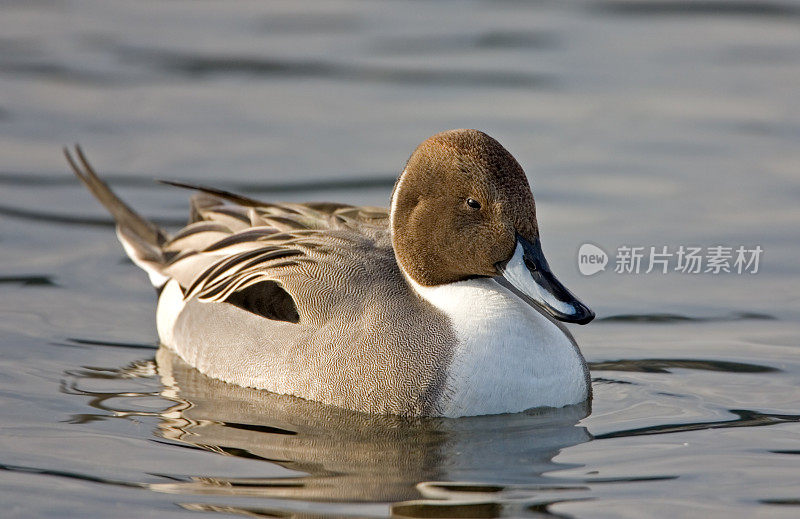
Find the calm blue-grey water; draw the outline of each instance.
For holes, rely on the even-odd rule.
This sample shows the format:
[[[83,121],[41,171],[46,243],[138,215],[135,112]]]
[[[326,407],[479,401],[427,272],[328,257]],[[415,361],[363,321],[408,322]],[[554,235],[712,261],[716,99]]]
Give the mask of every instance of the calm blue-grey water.
[[[800,96],[800,3],[731,1],[454,2],[360,1],[283,2],[10,0],[0,3],[0,511],[2,517],[344,517],[755,517],[795,517],[800,514]],[[595,398],[591,407],[463,419],[414,421],[364,416],[229,386],[207,379],[157,347],[153,293],[144,274],[125,259],[107,215],[66,169],[60,147],[78,141],[120,194],[143,213],[169,225],[185,219],[187,192],[152,183],[153,178],[175,179],[239,190],[268,200],[325,200],[384,205],[408,154],[428,135],[455,127],[478,127],[500,140],[523,164],[534,188],[545,250],[558,277],[598,312],[595,323],[572,329],[591,365]],[[705,262],[714,247],[760,249],[758,270],[723,272],[682,273],[676,255],[648,271],[650,246],[673,255],[681,247],[700,247]],[[587,277],[578,272],[578,248],[589,242],[610,255],[605,271]],[[614,272],[624,247],[643,247],[639,274]]]

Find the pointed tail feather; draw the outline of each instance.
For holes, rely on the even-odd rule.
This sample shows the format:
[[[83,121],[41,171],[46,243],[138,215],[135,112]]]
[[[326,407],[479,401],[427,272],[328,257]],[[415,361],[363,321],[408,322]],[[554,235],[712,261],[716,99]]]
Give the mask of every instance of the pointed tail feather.
[[[157,287],[163,286],[167,279],[162,273],[162,268],[165,262],[162,247],[168,240],[167,234],[156,225],[142,217],[121,200],[97,174],[86,158],[80,146],[76,145],[74,150],[79,161],[75,160],[69,150],[65,147],[63,151],[66,159],[74,173],[83,183],[100,203],[111,213],[117,224],[117,234],[127,253],[132,260],[149,274],[152,284]]]
[[[156,180],[163,184],[186,189],[194,190],[246,207],[262,207],[270,205],[270,204],[246,196],[215,188],[175,181],[165,180]]]
[[[76,175],[86,186],[99,202],[111,213],[118,225],[127,228],[146,242],[155,246],[161,246],[167,239],[166,234],[157,226],[139,215],[124,202],[116,196],[106,183],[100,179],[86,158],[80,146],[76,144],[75,151],[82,167],[79,167],[66,146],[63,151],[67,161]]]

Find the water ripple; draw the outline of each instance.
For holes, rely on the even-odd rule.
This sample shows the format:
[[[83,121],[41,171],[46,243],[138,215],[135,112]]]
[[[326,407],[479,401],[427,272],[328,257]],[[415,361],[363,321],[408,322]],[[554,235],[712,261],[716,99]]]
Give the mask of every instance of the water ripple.
[[[142,343],[137,343],[119,342],[103,340],[97,340],[77,338],[67,338],[65,343],[54,343],[56,344],[68,346],[75,345],[94,346],[98,346],[116,348],[139,349],[144,349],[153,351],[157,350],[158,346],[154,344]]]
[[[737,417],[736,419],[707,422],[697,422],[681,424],[667,424],[617,431],[593,436],[595,440],[651,435],[714,429],[746,427],[760,427],[786,423],[793,423],[800,422],[800,415],[788,414],[763,413],[751,410],[728,410]]]
[[[763,504],[785,506],[800,506],[800,499],[796,498],[789,498],[785,499],[766,499],[758,501]]]
[[[433,68],[386,66],[370,64],[342,63],[320,60],[307,60],[262,56],[224,56],[181,53],[152,49],[119,48],[119,52],[124,57],[156,67],[162,71],[176,73],[182,76],[196,77],[241,75],[279,78],[283,79],[302,77],[343,80],[351,82],[371,82],[418,85],[439,85],[469,87],[479,86],[497,88],[552,89],[557,85],[556,78],[549,74],[512,71],[464,70]]]
[[[0,62],[0,74],[10,74],[16,76],[41,77],[53,80],[93,84],[106,84],[121,82],[123,78],[109,73],[101,73],[78,69],[58,63],[46,62]]]
[[[782,371],[778,369],[767,366],[729,361],[713,360],[681,359],[622,359],[616,360],[593,362],[588,363],[591,370],[636,372],[649,373],[671,373],[670,369],[691,369],[718,372],[739,373],[772,373]]]
[[[32,186],[37,187],[61,185],[75,186],[79,185],[73,174],[67,172],[66,164],[64,172],[56,173],[37,173],[18,171],[0,171],[0,184],[15,186]],[[119,174],[104,174],[102,178],[111,184],[118,186],[132,186],[142,188],[159,186],[151,179],[140,176]]]
[[[793,17],[800,16],[800,8],[792,4],[773,2],[743,2],[720,0],[679,1],[629,1],[607,1],[592,6],[592,10],[617,15],[660,16],[703,16],[736,15],[736,16],[783,19],[787,17]]]
[[[226,504],[200,503],[177,503],[177,505],[186,510],[196,512],[213,512],[228,515],[239,515],[254,518],[304,518],[308,519],[329,518],[333,519],[338,518],[364,519],[373,518],[386,518],[386,513],[373,514],[357,511],[350,507],[340,513],[336,503],[326,503],[324,509],[317,511],[310,511],[307,503],[301,510],[294,510],[293,507],[275,508],[244,506],[238,506]]]
[[[767,314],[751,312],[733,312],[726,315],[718,316],[702,317],[668,313],[630,314],[620,314],[603,317],[595,320],[599,322],[619,322],[642,323],[668,323],[691,322],[721,322],[751,320],[776,320],[775,317]]]
[[[422,501],[394,504],[391,509],[393,516],[416,518],[451,517],[478,518],[491,518],[509,516],[514,516],[521,512],[519,505],[515,506],[507,504],[494,502],[460,502]],[[528,512],[536,514],[540,517],[569,517],[549,511],[549,507],[558,503],[575,501],[579,499],[558,499],[527,506]]]
[[[30,209],[26,209],[6,206],[0,206],[0,215],[31,221],[36,221],[66,225],[74,225],[96,227],[115,227],[116,224],[111,217],[99,217],[77,216],[69,214],[48,212]],[[185,225],[185,218],[177,219],[151,218],[151,221],[161,226],[180,226]]]
[[[475,35],[433,35],[421,37],[397,37],[382,39],[373,46],[376,51],[384,54],[399,55],[416,55],[420,53],[449,52],[469,52],[475,49],[533,49],[538,50],[551,49],[557,46],[557,39],[554,33],[527,31],[491,31]]]
[[[294,193],[323,191],[368,189],[379,188],[391,188],[396,180],[397,174],[375,173],[361,176],[348,175],[336,176],[332,178],[316,178],[286,182],[225,182],[226,187],[231,190],[262,193]],[[42,174],[11,171],[0,171],[0,185],[41,187],[42,186],[75,186],[79,185],[73,175],[58,173],[46,173]],[[104,174],[103,179],[112,186],[123,186],[141,189],[163,189],[162,184],[155,179],[144,176],[124,174]]]
[[[148,484],[142,483],[109,479],[76,472],[47,469],[35,467],[6,464],[0,464],[0,470],[15,473],[19,473],[32,474],[65,478],[109,485],[137,488],[147,488]]]
[[[0,284],[20,284],[24,286],[58,286],[54,281],[52,276],[46,275],[22,275],[18,276],[4,276],[0,277]]]

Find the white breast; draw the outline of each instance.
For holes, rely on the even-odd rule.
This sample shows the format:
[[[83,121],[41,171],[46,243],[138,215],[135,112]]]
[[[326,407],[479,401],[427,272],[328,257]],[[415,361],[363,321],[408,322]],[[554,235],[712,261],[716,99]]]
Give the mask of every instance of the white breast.
[[[442,403],[442,414],[451,417],[519,412],[529,408],[546,406],[560,407],[581,402],[589,398],[586,365],[576,345],[561,329],[510,291],[492,279],[484,278],[464,281],[436,287],[424,287],[410,281],[420,295],[449,316],[458,339],[458,345],[448,372],[447,384]]]

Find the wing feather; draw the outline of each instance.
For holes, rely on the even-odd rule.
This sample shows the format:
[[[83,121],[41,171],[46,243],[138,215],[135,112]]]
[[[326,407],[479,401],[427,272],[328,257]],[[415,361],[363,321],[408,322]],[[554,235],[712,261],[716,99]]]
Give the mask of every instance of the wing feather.
[[[311,309],[301,303],[311,296],[326,302],[332,294],[343,295],[347,290],[331,289],[334,283],[348,285],[347,281],[364,274],[361,264],[365,251],[375,250],[377,242],[382,240],[383,253],[390,263],[394,259],[388,244],[388,213],[385,209],[324,202],[303,204],[293,203],[269,203],[217,189],[172,182],[167,183],[199,191],[192,197],[190,223],[165,243],[163,249],[166,260],[163,271],[181,285],[185,300],[193,298],[210,303],[229,302],[266,318],[299,322],[292,316],[326,311],[323,302],[316,301]]]

